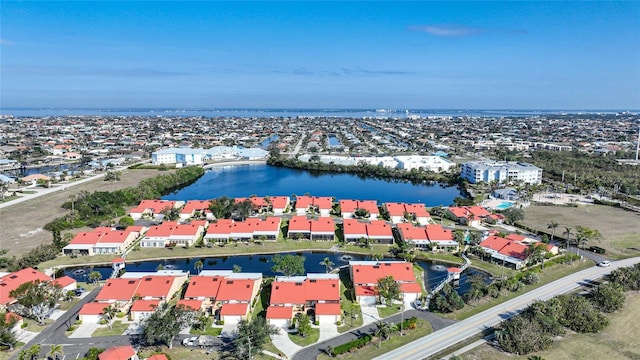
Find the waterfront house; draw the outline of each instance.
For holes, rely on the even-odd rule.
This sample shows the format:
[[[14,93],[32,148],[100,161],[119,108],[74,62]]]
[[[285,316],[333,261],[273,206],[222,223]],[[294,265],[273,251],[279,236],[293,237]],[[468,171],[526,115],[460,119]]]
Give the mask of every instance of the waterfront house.
[[[362,239],[366,239],[368,235],[367,234],[366,224],[356,219],[343,219],[343,227],[344,241],[347,243],[357,243]]]
[[[280,327],[287,327],[297,313],[306,313],[313,321],[317,321],[321,324],[334,324],[341,319],[340,298],[340,287],[338,274],[308,274],[304,276],[295,276],[291,277],[279,276],[271,283],[271,294],[266,316],[268,323]]]
[[[492,259],[496,262],[511,266],[516,269],[519,269],[525,265],[527,261],[528,246],[522,243],[504,238],[495,235],[491,235],[481,242],[479,245],[486,253],[490,254]]]
[[[184,220],[195,217],[198,215],[201,217],[204,216],[208,219],[213,219],[213,215],[209,209],[211,202],[210,200],[188,200],[180,211],[180,220]]]
[[[393,245],[394,239],[392,229],[390,225],[386,221],[382,220],[371,220],[366,226],[367,234],[369,241],[373,243]]]
[[[378,301],[378,290],[377,288],[378,280],[390,276],[394,278],[400,285],[400,289],[404,303],[407,306],[421,295],[422,291],[421,285],[416,281],[416,277],[413,271],[413,266],[410,262],[398,261],[350,261],[349,264],[350,275],[354,288],[357,301],[361,304],[366,305],[375,305]]]
[[[297,196],[295,204],[296,214],[300,216],[307,214],[316,214],[322,217],[329,217],[333,205],[333,201],[331,197],[323,197],[301,196]]]
[[[356,243],[362,239],[365,239],[371,242],[386,244],[393,244],[393,236],[391,226],[382,220],[374,220],[370,222],[365,222],[355,219],[343,219],[343,230],[345,242],[352,243]]]
[[[416,248],[424,250],[425,249],[430,249],[431,245],[428,238],[425,227],[417,227],[412,224],[408,223],[401,223],[397,225],[398,231],[402,240],[405,242],[412,243]]]
[[[378,218],[380,214],[376,201],[372,200],[352,200],[344,199],[339,201],[341,212],[343,219],[350,219],[356,216],[355,213],[358,210],[364,211],[365,215],[360,217],[369,220],[374,220]]]
[[[133,321],[140,322],[146,319],[161,305],[166,301],[154,299],[150,300],[139,299],[134,301],[133,302],[130,309],[130,313]]]
[[[93,250],[93,254],[121,254],[135,242],[146,229],[146,227],[138,226],[130,226],[123,230],[115,230],[113,229],[104,233],[102,237],[100,237],[94,245]]]
[[[97,230],[89,232],[81,232],[75,235],[73,239],[63,249],[63,255],[87,255],[89,256],[94,255],[94,248],[100,238],[104,236],[106,232]]]
[[[387,211],[392,222],[396,224],[403,222],[410,222],[415,221],[423,225],[427,225],[430,219],[430,215],[423,204],[417,204],[397,203],[389,202],[383,204],[383,208]]]
[[[181,206],[181,202],[166,200],[142,200],[138,206],[130,210],[130,215],[135,221],[143,217],[148,217],[154,219],[159,217],[163,211],[175,208]]]
[[[52,283],[56,286],[57,286],[62,289],[62,294],[64,294],[68,291],[75,290],[77,287],[77,281],[74,279],[68,276],[63,276],[52,280]]]
[[[480,206],[466,206],[464,207],[450,207],[446,209],[446,216],[462,225],[475,226],[480,225],[481,221],[496,222],[491,216],[492,214],[486,209]]]
[[[227,243],[230,237],[234,221],[230,219],[219,219],[214,223],[213,223],[208,226],[206,234],[204,236],[205,241],[209,243],[214,243],[212,242],[221,243]]]
[[[441,224],[437,224],[426,225],[425,229],[430,245],[432,251],[442,250],[449,251],[458,251],[459,247],[459,243],[455,241],[452,230],[444,228]]]
[[[214,315],[217,320],[223,320],[225,324],[234,323],[246,318],[250,312],[255,299],[258,295],[262,278],[262,273],[234,273],[230,270],[204,270],[197,276],[193,276],[189,281],[184,296],[184,301],[195,301],[200,302],[199,308],[204,310],[208,314]],[[185,305],[190,304],[191,307],[198,306],[198,303],[190,303],[184,302]]]
[[[143,248],[148,247],[160,248],[168,246],[170,243],[170,237],[177,224],[176,222],[164,222],[162,224],[150,227],[146,233],[144,237],[140,242],[140,246]]]
[[[176,224],[171,233],[168,240],[171,245],[175,244],[175,246],[187,247],[191,246],[203,236],[205,229],[208,224],[207,220],[194,220],[187,224]]]

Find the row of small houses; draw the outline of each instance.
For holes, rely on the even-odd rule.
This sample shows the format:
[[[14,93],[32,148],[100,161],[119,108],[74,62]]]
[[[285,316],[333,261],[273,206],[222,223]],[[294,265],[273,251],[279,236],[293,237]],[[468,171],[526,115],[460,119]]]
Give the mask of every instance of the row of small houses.
[[[261,273],[235,273],[230,270],[203,270],[198,275],[192,276],[185,272],[172,270],[161,270],[154,273],[141,273],[127,272],[120,278],[108,279],[93,302],[85,304],[79,312],[79,318],[84,322],[98,322],[102,319],[106,309],[110,306],[123,313],[128,313],[132,321],[142,321],[152,313],[160,305],[178,295],[186,282],[186,289],[182,298],[177,301],[177,305],[198,311],[221,321],[226,325],[233,325],[251,314],[258,299],[263,277]],[[305,313],[320,324],[334,324],[342,319],[342,311],[340,305],[340,282],[338,274],[318,274],[310,273],[304,276],[278,276],[270,283],[271,290],[269,305],[266,310],[266,319],[271,324],[284,327],[289,325],[298,313]],[[404,261],[359,261],[350,263],[350,274],[357,300],[362,304],[373,305],[378,301],[377,283],[380,278],[391,276],[399,282],[403,300],[408,305],[423,293],[421,284],[416,280],[412,264]]]
[[[131,226],[121,231],[107,227],[99,227],[90,232],[82,232],[76,235],[63,250],[64,255],[121,254],[138,239],[142,248],[157,248],[178,246],[187,247],[194,245],[201,238],[210,243],[225,243],[231,240],[238,241],[274,241],[278,239],[283,219],[275,215],[264,218],[252,217],[242,221],[227,219],[214,220],[213,216],[206,216],[207,220],[191,219],[195,216],[207,213],[210,201],[191,200],[185,203],[165,200],[143,200],[138,207],[131,211],[131,215],[135,220],[145,216],[154,216],[169,208],[181,207],[180,219],[188,223],[168,221],[151,227]],[[390,215],[391,223],[396,224],[402,239],[406,241],[412,241],[417,248],[437,250],[457,250],[457,245],[450,230],[445,229],[438,225],[420,225],[429,223],[430,216],[423,204],[384,203],[383,207]],[[345,242],[356,242],[362,239],[381,244],[393,244],[394,239],[392,227],[388,222],[378,219],[378,207],[374,201],[340,200],[343,211],[343,231]],[[287,238],[302,239],[320,241],[334,241],[336,226],[328,212],[331,207],[331,198],[324,198],[304,196],[297,198],[296,204],[304,203],[304,210],[301,215],[294,215],[288,222]],[[494,223],[501,220],[501,215],[491,213],[479,206],[451,207],[446,209],[447,216],[463,224],[473,225],[481,221]],[[278,204],[283,213],[288,207],[289,198],[284,196],[268,198],[251,197],[251,201],[258,206],[265,206],[270,203]],[[320,217],[308,218],[306,212],[317,204],[322,207],[319,211]],[[359,209],[366,209],[366,219],[354,219],[352,214]],[[282,212],[270,208],[270,212],[277,214]],[[236,202],[244,201],[244,198],[237,198]]]
[[[234,198],[236,204],[247,200],[251,202],[255,213],[270,213],[276,216],[294,212],[298,216],[312,214],[322,217],[330,217],[334,204],[333,199],[329,197],[297,196],[294,202],[287,196],[258,197],[254,196],[247,198]],[[135,220],[143,218],[162,218],[162,213],[171,209],[179,209],[180,219],[184,220],[199,215],[210,219],[214,218],[209,207],[212,200],[190,200],[186,202],[167,200],[143,200],[139,205],[130,211],[130,216]],[[430,215],[423,204],[384,203],[382,209],[388,213],[393,223],[400,223],[409,218],[421,224],[428,223]],[[343,199],[338,202],[341,216],[345,219],[350,219],[362,214],[357,217],[371,220],[381,218],[380,208],[375,200],[353,200]]]

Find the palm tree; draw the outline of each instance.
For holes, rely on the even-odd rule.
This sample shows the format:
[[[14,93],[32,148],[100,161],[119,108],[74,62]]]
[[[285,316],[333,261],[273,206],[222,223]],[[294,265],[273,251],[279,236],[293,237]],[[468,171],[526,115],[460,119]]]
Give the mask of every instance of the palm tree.
[[[572,234],[571,230],[573,229],[570,227],[565,227],[565,233],[564,231],[566,246],[567,250],[570,246],[570,238]],[[570,263],[572,263],[572,257],[570,257]]]
[[[48,354],[49,357],[55,360],[58,360],[60,356],[64,355],[62,345],[57,344],[53,344],[51,345],[50,346],[50,350]]]
[[[199,275],[203,268],[203,262],[200,260],[199,260],[194,263],[194,268],[197,272]]]
[[[379,342],[378,343],[378,348],[382,347],[381,346],[381,342],[384,337],[385,341],[389,336],[391,332],[391,326],[386,322],[379,321],[376,325],[376,329],[374,329],[374,336],[378,337]]]
[[[325,267],[326,273],[329,273],[330,269],[332,269],[332,266],[335,265],[330,259],[329,257],[325,257],[321,263],[320,261],[320,265],[324,265]]]
[[[547,225],[547,229],[551,229],[551,241],[553,241],[555,232],[555,230],[559,225],[558,223],[552,220]]]
[[[109,306],[104,308],[103,311],[103,318],[107,323],[109,329],[112,329],[112,322],[115,315],[118,311],[114,306],[110,305]]]

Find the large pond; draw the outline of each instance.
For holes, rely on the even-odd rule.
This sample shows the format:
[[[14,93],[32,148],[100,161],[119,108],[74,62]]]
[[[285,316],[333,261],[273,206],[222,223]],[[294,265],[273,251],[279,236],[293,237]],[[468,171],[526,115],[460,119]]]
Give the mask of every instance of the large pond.
[[[240,265],[242,272],[258,272],[268,277],[279,275],[271,271],[273,254],[257,254],[253,255],[245,255],[218,257],[172,259],[136,262],[126,263],[127,272],[152,272],[157,270],[160,264],[164,269],[189,271],[193,274],[197,273],[194,265],[198,260],[202,261],[204,270],[232,270],[234,265]],[[298,252],[293,254],[305,256],[305,271],[311,273],[324,273],[326,269],[322,262],[328,256],[334,264],[334,268],[347,265],[350,260],[360,261],[371,259],[367,256],[334,252]],[[424,261],[419,261],[418,264],[424,269],[425,279],[425,284],[430,290],[447,277],[447,265]],[[90,271],[100,271],[104,280],[112,274],[111,266],[97,266],[90,268],[70,268],[65,270],[65,274],[74,278],[79,281],[85,281]],[[467,281],[468,277],[479,272],[473,269],[468,269],[461,276],[458,289],[461,294],[468,289]]]
[[[380,203],[385,202],[396,202],[423,203],[427,206],[446,206],[452,204],[455,197],[464,197],[463,193],[458,187],[439,184],[421,184],[417,185],[402,181],[393,181],[369,178],[364,178],[351,174],[317,173],[301,170],[271,166],[263,164],[255,165],[231,166],[211,169],[195,182],[188,186],[163,197],[166,200],[206,200],[222,196],[235,197],[246,197],[254,194],[258,196],[299,195],[309,194],[315,196],[331,196],[342,199],[376,200]]]

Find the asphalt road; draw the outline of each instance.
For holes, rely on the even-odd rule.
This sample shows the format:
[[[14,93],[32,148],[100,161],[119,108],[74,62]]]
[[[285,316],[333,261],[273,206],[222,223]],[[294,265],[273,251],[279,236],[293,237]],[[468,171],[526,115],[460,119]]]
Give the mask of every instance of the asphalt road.
[[[334,347],[356,339],[361,335],[367,333],[371,333],[376,327],[376,322],[344,333],[337,337],[326,340],[309,347],[303,348],[292,357],[292,360],[298,360],[315,359],[329,345]],[[455,323],[455,321],[441,317],[430,312],[414,310],[409,310],[404,312],[404,320],[414,316],[427,321],[431,324],[433,331],[441,330]],[[401,314],[397,314],[384,319],[385,322],[394,323],[400,323],[402,318]]]
[[[557,295],[569,292],[596,280],[618,268],[630,266],[640,262],[640,257],[612,262],[610,267],[606,268],[594,267],[575,273],[531,291],[497,306],[440,330],[422,338],[374,359],[375,360],[420,360],[441,352],[452,346],[469,338],[517,314],[535,300],[547,300]]]

